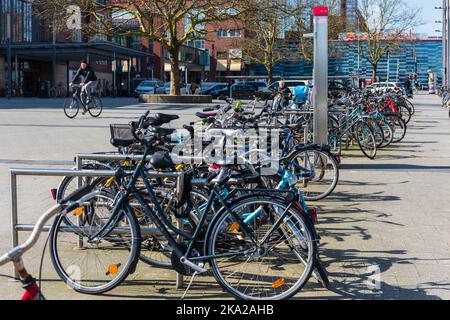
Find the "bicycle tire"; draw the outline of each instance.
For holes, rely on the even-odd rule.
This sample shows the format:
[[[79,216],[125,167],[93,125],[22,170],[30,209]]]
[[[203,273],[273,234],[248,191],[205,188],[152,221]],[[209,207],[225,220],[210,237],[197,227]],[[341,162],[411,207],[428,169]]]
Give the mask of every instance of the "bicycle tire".
[[[303,149],[293,153],[289,157],[288,161],[291,162],[295,159],[302,158],[302,154],[309,153],[304,155],[303,164],[297,164],[303,167],[306,160],[306,156],[310,159],[310,154],[313,154],[314,168],[304,168],[309,170],[313,169],[312,171],[320,170],[319,175],[312,178],[313,179],[304,178],[299,180],[299,188],[302,192],[303,196],[306,201],[317,201],[322,200],[329,196],[335,189],[339,180],[339,169],[334,156],[330,153],[323,150],[311,149]],[[329,186],[322,192],[318,192],[314,193],[311,189],[315,190],[318,184]],[[324,177],[328,168],[333,172],[329,179],[324,180]],[[313,186],[309,190],[307,189],[309,185]],[[320,166],[316,169],[316,164]],[[309,160],[307,165],[310,165]]]
[[[360,149],[366,157],[372,160],[375,159],[377,153],[376,142],[373,132],[370,126],[366,122],[360,121],[354,125],[353,130]],[[369,148],[369,151],[365,150]],[[362,132],[364,135],[363,137]]]
[[[385,141],[384,131],[379,123],[373,119],[367,119],[369,120],[368,123],[370,126],[373,132],[375,139],[376,143],[376,147],[379,148],[382,146]]]
[[[92,100],[88,106],[87,106],[89,114],[93,117],[95,118],[99,117],[102,113],[103,108],[103,104],[102,100],[98,97],[93,95]]]
[[[70,98],[66,98],[64,102],[64,112],[67,117],[71,119],[75,118],[78,115],[80,107],[80,104],[78,100],[72,97]],[[72,111],[73,109],[73,113]]]
[[[239,290],[241,279],[238,279],[236,288],[230,283],[233,279],[225,276],[227,264],[223,265],[215,258],[210,259],[210,267],[216,280],[224,290],[239,299],[248,300],[272,300],[289,299],[300,291],[310,278],[316,260],[317,246],[315,239],[315,232],[312,228],[307,217],[294,206],[278,198],[267,196],[254,196],[237,199],[230,204],[228,208],[220,211],[211,223],[207,238],[206,247],[208,256],[213,256],[222,249],[232,246],[234,240],[238,246],[244,247],[243,242],[235,239],[233,234],[227,233],[228,228],[233,225],[230,216],[230,212],[237,212],[244,207],[257,208],[271,204],[275,209],[275,215],[279,215],[278,210],[286,210],[287,214],[282,224],[285,228],[291,221],[291,228],[284,232],[279,227],[276,231],[281,235],[287,233],[296,236],[299,243],[296,247],[290,243],[286,251],[291,250],[300,261],[293,262],[291,266],[285,265],[281,268],[279,264],[289,260],[284,255],[284,259],[277,258],[271,260],[266,259],[270,250],[262,248],[258,249],[258,254],[267,254],[263,258],[266,265],[277,264],[273,267],[264,267],[264,270],[249,270],[250,267],[248,261],[243,276],[247,282],[260,279],[263,286],[257,288],[253,295]],[[253,228],[255,232],[267,230],[274,222],[263,216]],[[305,266],[300,275],[287,278],[282,277],[289,267],[292,272],[300,272],[300,264]],[[236,269],[239,263],[234,260],[230,267],[233,278],[239,275]],[[304,255],[304,251],[308,251],[305,259],[299,257]],[[268,226],[261,224],[268,221]],[[243,284],[248,289],[250,284]],[[273,234],[268,236],[268,240],[275,234]],[[231,259],[237,259],[234,255]],[[227,224],[222,227],[223,223]],[[225,237],[229,236],[230,240]],[[273,246],[274,249],[278,244]]]
[[[383,131],[384,137],[384,141],[381,146],[378,147],[382,149],[388,147],[393,141],[394,137],[394,133],[392,127],[384,120],[380,120],[379,123]]]
[[[410,108],[405,105],[401,105],[397,107],[399,108],[399,114],[405,122],[407,125],[410,121],[412,116],[412,112]]]
[[[397,143],[402,141],[406,135],[407,128],[406,124],[402,118],[395,114],[386,114],[385,117],[387,121],[392,128],[394,133],[393,143]]]
[[[133,273],[137,264],[140,251],[140,244],[141,236],[139,227],[136,218],[129,208],[123,207],[120,214],[128,223],[130,233],[130,237],[123,240],[126,244],[122,252],[127,252],[126,257],[126,262],[123,264],[118,263],[118,248],[120,248],[120,240],[125,237],[122,235],[110,239],[111,247],[114,248],[114,257],[108,260],[96,258],[94,267],[100,265],[103,269],[101,273],[97,272],[97,276],[106,276],[118,274],[109,281],[88,278],[84,280],[80,277],[88,277],[86,273],[93,273],[93,269],[92,264],[88,266],[87,258],[81,260],[80,265],[74,264],[75,260],[72,255],[68,260],[71,264],[64,267],[65,257],[62,261],[62,254],[73,254],[88,253],[93,252],[87,249],[81,250],[70,245],[63,247],[66,242],[59,238],[60,234],[64,235],[71,234],[70,232],[65,232],[62,225],[64,222],[63,215],[59,215],[55,220],[50,231],[50,240],[49,247],[52,263],[59,277],[70,287],[78,292],[86,294],[100,294],[112,290],[125,280],[129,274]],[[104,193],[95,192],[96,195],[113,201],[111,195]],[[73,232],[77,240],[85,235],[80,232]],[[87,267],[84,273],[81,270],[81,263]],[[93,204],[90,204],[91,208],[84,207],[86,211],[91,210]],[[82,284],[81,282],[91,284],[99,283],[99,285],[92,285]],[[115,270],[111,270],[114,265],[121,271]],[[96,238],[91,240],[96,242],[101,240]],[[83,237],[82,241],[84,246],[85,239]],[[97,250],[101,249],[97,243]],[[73,279],[77,277],[78,275],[80,279]],[[111,257],[110,253],[106,256]],[[126,241],[130,241],[129,245]],[[59,250],[60,247],[64,249]]]

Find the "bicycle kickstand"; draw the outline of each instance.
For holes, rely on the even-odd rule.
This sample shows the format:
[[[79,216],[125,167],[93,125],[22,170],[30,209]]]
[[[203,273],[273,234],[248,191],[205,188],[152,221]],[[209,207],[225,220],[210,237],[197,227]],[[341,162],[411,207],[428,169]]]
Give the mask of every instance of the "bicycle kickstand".
[[[195,271],[192,276],[188,285],[180,300],[184,300],[184,299],[188,292],[195,279],[195,277],[200,273],[197,271]]]

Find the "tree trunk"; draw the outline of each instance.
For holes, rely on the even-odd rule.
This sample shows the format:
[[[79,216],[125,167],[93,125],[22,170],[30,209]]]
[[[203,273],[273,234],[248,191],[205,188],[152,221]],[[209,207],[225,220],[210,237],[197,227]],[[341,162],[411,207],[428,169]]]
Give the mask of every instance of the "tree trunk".
[[[169,60],[171,68],[170,75],[170,95],[174,96],[175,95],[180,95],[180,73],[179,66],[178,53],[178,49],[168,53],[170,54],[170,58]]]
[[[372,64],[372,81],[373,83],[377,82],[377,64]]]
[[[268,73],[268,85],[271,85],[273,82],[273,67],[272,65],[268,65],[266,68]]]

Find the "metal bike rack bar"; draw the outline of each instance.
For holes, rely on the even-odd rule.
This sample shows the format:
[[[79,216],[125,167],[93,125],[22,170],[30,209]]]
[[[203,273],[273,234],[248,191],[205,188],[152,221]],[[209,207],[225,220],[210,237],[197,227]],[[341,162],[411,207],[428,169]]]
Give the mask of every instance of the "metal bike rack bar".
[[[11,196],[11,225],[12,245],[13,249],[19,245],[19,232],[26,231],[32,231],[35,225],[31,224],[18,224],[18,203],[17,180],[18,176],[31,176],[64,177],[68,176],[73,177],[100,177],[114,177],[116,172],[113,170],[69,170],[47,169],[19,169],[10,169],[10,180],[11,184],[10,188]],[[164,177],[180,179],[177,184],[182,183],[183,173],[171,173],[157,172],[149,171],[151,172],[146,172],[148,177]],[[142,228],[141,233],[145,235],[157,235],[161,233],[156,229],[146,228]],[[65,231],[74,233],[80,230],[80,227],[73,227],[67,226]],[[15,269],[13,269],[13,277],[19,280],[19,276]],[[44,226],[43,231],[48,232],[51,228],[51,226]],[[178,288],[179,279],[177,276],[177,286]],[[120,228],[116,231],[120,233]],[[127,173],[131,173],[131,171],[127,171]],[[131,157],[127,157],[128,160]],[[181,281],[181,287],[183,284]]]

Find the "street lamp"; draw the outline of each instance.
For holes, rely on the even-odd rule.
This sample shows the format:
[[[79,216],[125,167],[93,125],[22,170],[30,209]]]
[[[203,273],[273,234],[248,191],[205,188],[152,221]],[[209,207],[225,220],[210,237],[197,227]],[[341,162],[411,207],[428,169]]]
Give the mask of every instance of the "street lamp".
[[[389,82],[389,78],[390,64],[390,52],[388,49],[387,54],[387,75],[386,82]]]
[[[7,98],[11,100],[12,92],[12,55],[11,51],[12,43],[12,5],[13,1],[9,0],[8,4],[7,19],[7,57],[8,73],[7,80],[8,78],[8,83]]]

